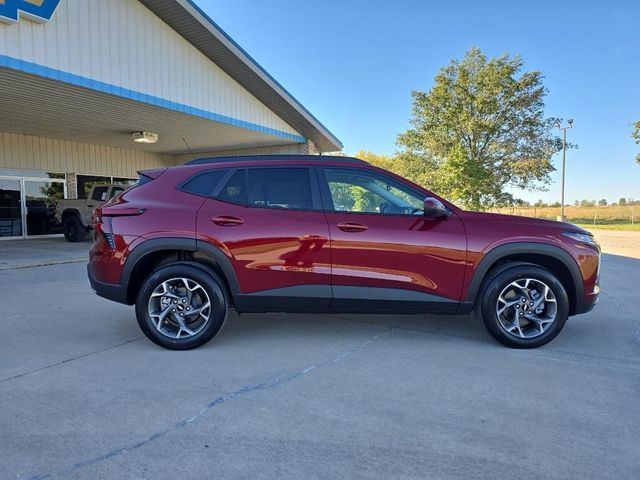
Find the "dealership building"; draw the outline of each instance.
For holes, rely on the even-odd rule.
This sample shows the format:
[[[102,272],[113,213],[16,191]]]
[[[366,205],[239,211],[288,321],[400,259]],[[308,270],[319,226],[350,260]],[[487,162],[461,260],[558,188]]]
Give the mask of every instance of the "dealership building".
[[[226,155],[316,153],[342,150],[341,142],[190,0],[0,0],[0,238],[22,238],[56,233],[50,209],[59,198],[83,198],[96,182],[133,183],[139,170],[181,164],[191,158],[191,150],[197,157]]]

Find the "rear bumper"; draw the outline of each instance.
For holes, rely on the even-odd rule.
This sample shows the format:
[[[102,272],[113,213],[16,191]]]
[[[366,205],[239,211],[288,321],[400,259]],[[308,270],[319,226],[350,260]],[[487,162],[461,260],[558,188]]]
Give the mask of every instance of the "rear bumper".
[[[97,280],[92,268],[90,262],[87,266],[87,273],[90,286],[98,296],[123,304],[128,304],[127,299],[127,289],[123,286],[119,284],[113,284],[102,282]]]

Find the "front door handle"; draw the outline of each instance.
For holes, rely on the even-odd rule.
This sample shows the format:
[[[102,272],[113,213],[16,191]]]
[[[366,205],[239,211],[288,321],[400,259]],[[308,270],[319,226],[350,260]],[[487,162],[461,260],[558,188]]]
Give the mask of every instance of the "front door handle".
[[[214,224],[221,226],[238,226],[243,224],[244,220],[238,217],[226,215],[220,215],[211,219]]]
[[[337,224],[337,227],[341,230],[347,232],[361,232],[367,230],[367,226],[359,223],[349,222],[342,222]]]

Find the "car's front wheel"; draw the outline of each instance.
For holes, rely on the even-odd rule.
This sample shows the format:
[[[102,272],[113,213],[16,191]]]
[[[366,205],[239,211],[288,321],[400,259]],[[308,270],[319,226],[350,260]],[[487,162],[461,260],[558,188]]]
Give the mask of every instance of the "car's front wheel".
[[[555,275],[549,271],[536,265],[520,264],[510,268],[506,268],[489,280],[484,289],[480,301],[480,314],[485,327],[494,338],[503,344],[513,348],[536,348],[553,340],[563,328],[569,314],[569,301],[565,288]]]
[[[151,341],[165,348],[176,350],[184,350],[196,348],[206,343],[217,334],[224,322],[227,314],[228,304],[221,279],[213,273],[189,264],[175,263],[157,269],[145,280],[138,294],[136,304],[136,317],[141,330]]]

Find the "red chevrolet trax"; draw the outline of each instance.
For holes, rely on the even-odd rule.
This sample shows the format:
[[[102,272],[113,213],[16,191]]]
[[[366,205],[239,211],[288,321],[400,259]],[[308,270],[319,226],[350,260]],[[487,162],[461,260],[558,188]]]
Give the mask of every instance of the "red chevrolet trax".
[[[141,172],[138,184],[94,211],[94,240],[88,267],[89,282],[99,296],[134,306],[139,326],[148,338],[160,346],[179,350],[199,347],[216,335],[232,307],[239,313],[254,312],[430,313],[465,314],[475,311],[493,337],[509,347],[526,348],[542,346],[558,335],[569,316],[591,311],[599,297],[600,248],[589,232],[570,224],[522,217],[464,211],[415,184],[355,158],[298,155],[234,157],[195,160],[182,166]]]

